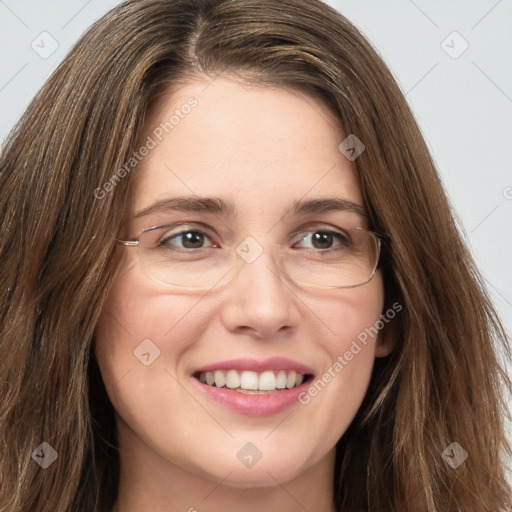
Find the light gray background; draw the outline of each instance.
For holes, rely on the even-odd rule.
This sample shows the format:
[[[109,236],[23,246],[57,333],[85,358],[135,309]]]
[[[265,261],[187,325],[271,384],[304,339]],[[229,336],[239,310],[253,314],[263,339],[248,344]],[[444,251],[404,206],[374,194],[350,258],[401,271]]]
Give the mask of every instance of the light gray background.
[[[330,4],[355,23],[374,45],[393,72],[415,113],[440,172],[448,194],[461,222],[476,260],[487,281],[495,303],[509,333],[512,327],[512,173],[512,0],[395,0],[384,2],[373,0],[330,0]],[[4,139],[33,96],[87,27],[120,1],[112,0],[0,0],[0,141]],[[48,56],[56,43],[59,47]]]

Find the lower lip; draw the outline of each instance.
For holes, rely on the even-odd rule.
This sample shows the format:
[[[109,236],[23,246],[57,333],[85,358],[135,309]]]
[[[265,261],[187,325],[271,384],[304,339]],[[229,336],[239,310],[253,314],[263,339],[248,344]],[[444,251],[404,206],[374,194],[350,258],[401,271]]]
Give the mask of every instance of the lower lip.
[[[299,386],[294,388],[277,391],[275,393],[261,394],[248,394],[235,391],[228,388],[217,388],[203,383],[193,376],[193,380],[208,397],[217,403],[238,413],[253,416],[270,416],[282,412],[294,404],[299,403],[299,395],[304,392],[309,386],[311,381],[311,377]]]

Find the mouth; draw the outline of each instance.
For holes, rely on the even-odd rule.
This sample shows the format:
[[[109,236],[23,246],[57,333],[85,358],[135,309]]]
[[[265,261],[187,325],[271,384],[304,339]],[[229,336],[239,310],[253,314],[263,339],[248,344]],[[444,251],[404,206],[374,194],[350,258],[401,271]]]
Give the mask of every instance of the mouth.
[[[307,390],[314,378],[314,372],[312,368],[287,358],[279,357],[271,357],[264,360],[260,360],[249,358],[236,359],[215,363],[197,369],[190,375],[199,393],[216,405],[246,416],[268,416],[280,413],[289,408],[300,404],[299,398]]]
[[[273,394],[296,388],[305,384],[313,379],[313,374],[298,372],[294,370],[267,370],[260,372],[245,370],[241,371],[236,369],[221,370],[220,369],[209,371],[197,371],[192,375],[201,383],[214,388],[230,390],[240,393],[252,395],[256,395]]]

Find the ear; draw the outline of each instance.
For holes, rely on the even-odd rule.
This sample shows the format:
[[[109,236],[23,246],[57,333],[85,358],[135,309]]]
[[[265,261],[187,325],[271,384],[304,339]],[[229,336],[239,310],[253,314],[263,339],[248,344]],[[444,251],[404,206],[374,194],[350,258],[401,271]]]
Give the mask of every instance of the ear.
[[[384,327],[379,331],[375,347],[375,357],[384,357],[390,354],[395,347],[398,333],[397,324],[396,318],[386,323]]]

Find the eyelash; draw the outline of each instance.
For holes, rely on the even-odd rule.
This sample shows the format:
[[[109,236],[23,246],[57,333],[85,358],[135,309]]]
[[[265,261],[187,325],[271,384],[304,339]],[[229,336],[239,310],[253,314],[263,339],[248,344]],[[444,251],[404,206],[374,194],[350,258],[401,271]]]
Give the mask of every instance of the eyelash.
[[[310,235],[317,233],[332,234],[342,245],[350,244],[350,239],[348,235],[345,235],[341,232],[328,229],[317,228],[307,231],[298,231],[293,234],[296,235],[300,234],[303,235],[296,243],[302,241]],[[210,236],[202,230],[190,228],[190,229],[182,230],[167,237],[160,241],[158,245],[160,247],[164,246],[169,247],[173,246],[167,242],[176,239],[188,233],[200,233],[210,240]],[[176,247],[177,250],[190,252],[207,248],[215,248],[219,246],[215,242],[213,247],[202,247],[193,249],[181,247]],[[325,252],[331,250],[336,250],[337,247],[325,249],[326,250],[321,249],[309,248],[312,250],[321,252]]]

